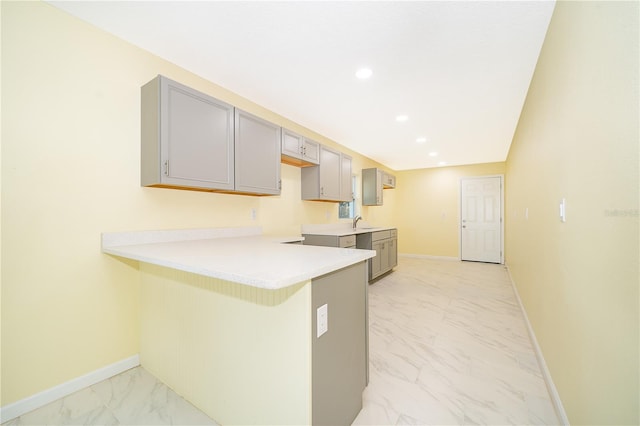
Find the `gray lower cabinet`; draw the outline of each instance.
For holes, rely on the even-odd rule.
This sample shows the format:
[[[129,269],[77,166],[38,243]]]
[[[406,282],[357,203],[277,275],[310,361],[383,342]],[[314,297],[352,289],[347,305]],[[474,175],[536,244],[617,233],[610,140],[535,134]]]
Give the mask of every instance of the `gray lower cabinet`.
[[[362,393],[367,385],[368,365],[368,325],[366,263],[362,262],[312,280],[312,425],[348,425],[352,423],[362,408]],[[327,304],[328,331],[317,337],[317,309]]]
[[[268,195],[280,193],[280,127],[238,109],[224,102],[159,75],[141,88],[141,186],[147,186],[205,191],[237,192],[249,194]]]
[[[303,234],[304,239],[303,244],[306,245],[323,246],[345,248],[356,248],[356,235],[350,235],[343,236],[327,235]]]
[[[398,263],[397,232],[396,228],[390,231],[389,248],[389,269],[394,268]]]
[[[391,230],[377,231],[369,233],[357,234],[357,248],[375,250],[377,255],[373,258],[369,259],[369,279],[370,281],[392,270],[397,264],[397,229],[389,229]]]
[[[376,257],[374,258],[374,262],[372,262],[371,275],[370,275],[372,279],[378,277],[383,273],[389,270],[389,247],[388,238],[383,239],[385,240],[373,241],[372,249],[376,251]]]

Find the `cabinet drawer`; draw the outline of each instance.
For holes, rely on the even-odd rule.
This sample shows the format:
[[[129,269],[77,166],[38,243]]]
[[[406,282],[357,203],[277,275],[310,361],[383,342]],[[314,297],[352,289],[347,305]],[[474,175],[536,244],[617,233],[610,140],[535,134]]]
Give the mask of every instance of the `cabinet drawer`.
[[[390,231],[390,237],[392,238],[396,238],[397,236],[397,229],[393,229],[391,230]]]
[[[350,236],[345,236],[339,237],[339,247],[343,248],[347,247],[351,247],[356,245],[356,236],[354,235],[348,235]]]
[[[372,233],[372,241],[376,241],[390,238],[390,230],[386,230],[384,231],[377,231]]]

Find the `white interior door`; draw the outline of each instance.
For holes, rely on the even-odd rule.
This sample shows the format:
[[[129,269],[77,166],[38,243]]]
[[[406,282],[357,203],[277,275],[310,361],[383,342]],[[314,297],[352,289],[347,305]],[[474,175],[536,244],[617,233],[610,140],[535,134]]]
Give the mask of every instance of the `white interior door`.
[[[462,178],[461,184],[461,260],[497,263],[502,263],[502,246],[503,242],[502,229],[502,176],[494,177]]]

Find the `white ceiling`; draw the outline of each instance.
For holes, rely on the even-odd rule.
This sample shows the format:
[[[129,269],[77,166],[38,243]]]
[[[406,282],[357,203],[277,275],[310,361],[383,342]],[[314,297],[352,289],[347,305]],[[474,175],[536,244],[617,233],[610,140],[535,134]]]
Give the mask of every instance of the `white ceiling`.
[[[555,4],[551,1],[427,1],[409,2],[327,1],[250,2],[78,1],[49,1],[53,5],[205,78],[395,170],[436,167],[443,161],[450,165],[505,161]],[[355,71],[364,66],[371,68],[374,74],[367,80],[355,79]],[[401,114],[408,115],[408,121],[399,124],[394,118]],[[416,144],[417,137],[427,137],[427,143]]]

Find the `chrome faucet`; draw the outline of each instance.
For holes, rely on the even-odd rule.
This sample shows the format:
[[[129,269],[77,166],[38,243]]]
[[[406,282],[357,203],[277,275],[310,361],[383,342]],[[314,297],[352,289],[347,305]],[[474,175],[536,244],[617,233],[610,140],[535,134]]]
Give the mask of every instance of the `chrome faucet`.
[[[357,222],[363,218],[359,215],[358,215],[354,217],[353,222],[353,229],[355,230],[357,226]]]

